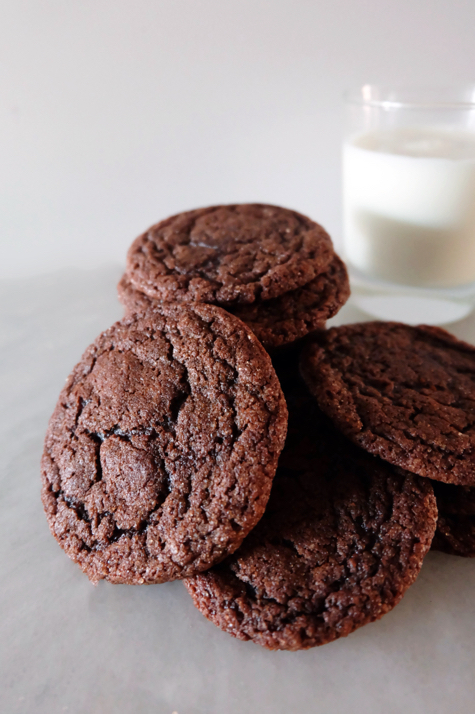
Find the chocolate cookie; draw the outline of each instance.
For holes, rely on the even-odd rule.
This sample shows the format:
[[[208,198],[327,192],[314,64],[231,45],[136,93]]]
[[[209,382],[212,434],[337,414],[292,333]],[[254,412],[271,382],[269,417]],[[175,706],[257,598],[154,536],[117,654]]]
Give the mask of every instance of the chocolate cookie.
[[[475,488],[469,488],[442,483],[434,481],[433,486],[439,512],[436,532],[432,544],[432,549],[455,555],[467,557],[475,557]]]
[[[206,302],[225,306],[237,303],[251,303],[258,299],[268,300],[305,285],[326,269],[334,256],[331,239],[322,227],[299,213],[279,207],[257,204],[243,204],[203,208],[174,216],[155,225],[135,240],[128,252],[127,273],[134,287],[153,298],[166,301]]]
[[[306,382],[320,405],[341,431],[366,450],[414,473],[437,480],[460,485],[475,486],[475,348],[458,340],[443,329],[423,326],[413,327],[397,323],[369,322],[334,328],[326,332],[316,334],[304,353],[301,366]]]
[[[228,311],[235,315],[249,326],[265,347],[269,349],[286,345],[325,325],[326,320],[335,315],[349,297],[349,285],[346,267],[336,254],[327,270],[302,287],[273,299],[264,301],[259,299],[249,305],[240,305],[228,307]],[[118,287],[119,299],[129,311],[151,309],[159,302],[134,288],[126,273],[120,281]]]
[[[218,566],[184,581],[198,609],[217,626],[240,639],[252,641],[270,649],[298,650],[324,644],[349,634],[359,627],[379,618],[396,605],[418,574],[434,533],[437,515],[435,500],[430,482],[391,466],[359,449],[341,436],[319,411],[314,400],[301,385],[284,378],[282,382],[289,409],[289,429],[266,511],[262,519],[236,552]]]
[[[147,295],[134,287],[126,272],[123,274],[117,286],[117,292],[119,300],[126,309],[126,313],[141,312],[146,311],[162,303],[163,301],[157,299],[151,298]]]
[[[273,348],[287,345],[324,326],[327,319],[336,314],[348,298],[350,293],[348,277],[345,266],[336,254],[327,270],[302,287],[274,299],[265,301],[259,300],[249,305],[236,306],[230,310],[248,325],[266,348]]]
[[[210,567],[235,550],[263,514],[286,431],[287,411],[281,389],[268,355],[248,328],[239,320],[213,305],[159,305],[153,313],[126,317],[99,336],[86,352],[68,379],[49,424],[42,462],[42,499],[52,533],[70,557],[79,564],[93,582],[104,579],[117,583],[157,583],[184,577]]]

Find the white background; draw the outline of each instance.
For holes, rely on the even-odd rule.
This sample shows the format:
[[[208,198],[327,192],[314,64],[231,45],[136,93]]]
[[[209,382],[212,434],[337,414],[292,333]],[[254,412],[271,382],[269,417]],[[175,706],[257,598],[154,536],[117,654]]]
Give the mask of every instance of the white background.
[[[342,95],[345,89],[365,83],[446,83],[475,80],[475,2],[470,0],[0,0],[0,277],[23,277],[68,266],[92,267],[108,262],[123,262],[130,241],[153,222],[181,210],[220,202],[265,201],[297,208],[324,224],[338,242],[340,231],[340,142],[342,127]]]

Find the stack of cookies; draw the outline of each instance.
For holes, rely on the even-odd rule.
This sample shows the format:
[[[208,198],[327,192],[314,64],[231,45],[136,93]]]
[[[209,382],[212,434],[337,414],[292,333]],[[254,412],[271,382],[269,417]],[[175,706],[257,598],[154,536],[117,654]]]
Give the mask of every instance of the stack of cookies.
[[[209,207],[180,214],[156,224],[135,240],[128,252],[126,272],[118,286],[119,298],[129,312],[146,309],[162,302],[202,302],[219,306],[233,314],[249,326],[267,350],[290,344],[319,328],[340,309],[349,297],[349,284],[345,266],[334,251],[330,237],[321,226],[297,212],[274,206],[254,204]]]
[[[300,377],[294,353],[276,359],[275,364],[288,405],[289,421],[287,440],[280,458],[269,503],[263,518],[237,551],[220,564],[185,581],[196,607],[217,626],[240,639],[252,641],[270,649],[298,650],[324,644],[349,634],[357,628],[378,619],[397,604],[419,573],[424,557],[430,548],[436,525],[437,510],[431,482],[391,466],[359,449],[337,431],[320,410]]]
[[[432,547],[450,554],[475,557],[475,347],[459,340],[442,328],[425,326],[413,327],[399,323],[369,322],[335,328],[314,336],[302,355],[301,370],[307,384],[322,410],[328,415],[339,430],[360,447],[392,464],[432,481],[437,499],[439,519]]]
[[[271,649],[297,650],[331,642],[382,616],[396,605],[417,576],[430,545],[466,555],[474,554],[473,498],[475,449],[475,350],[438,330],[374,323],[325,330],[325,323],[349,297],[348,277],[326,231],[305,216],[279,207],[254,204],[213,207],[180,214],[155,225],[132,244],[118,293],[127,310],[124,318],[98,337],[69,376],[49,424],[42,463],[43,501],[52,534],[93,582],[141,584],[183,579],[199,610],[228,633]],[[438,482],[439,520],[432,479]]]

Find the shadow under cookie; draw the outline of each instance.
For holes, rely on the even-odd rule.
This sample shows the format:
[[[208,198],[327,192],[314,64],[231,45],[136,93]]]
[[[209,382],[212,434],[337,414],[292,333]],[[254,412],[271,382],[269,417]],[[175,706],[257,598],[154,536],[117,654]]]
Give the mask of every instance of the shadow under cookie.
[[[434,492],[437,500],[438,514],[437,529],[432,544],[432,549],[455,555],[466,557],[475,557],[475,488],[469,488],[433,481]]]

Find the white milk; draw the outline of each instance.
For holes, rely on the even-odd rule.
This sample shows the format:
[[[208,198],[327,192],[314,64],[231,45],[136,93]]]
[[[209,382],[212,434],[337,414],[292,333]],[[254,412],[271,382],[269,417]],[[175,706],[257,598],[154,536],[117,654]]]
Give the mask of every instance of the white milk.
[[[475,132],[417,127],[380,130],[357,136],[344,147],[344,231],[346,258],[363,273],[392,282],[425,287],[455,287],[475,281]]]

